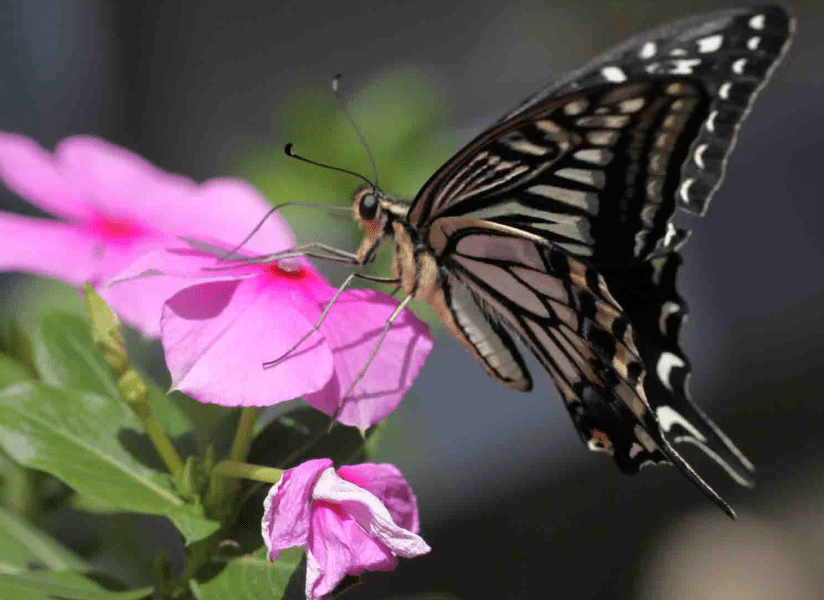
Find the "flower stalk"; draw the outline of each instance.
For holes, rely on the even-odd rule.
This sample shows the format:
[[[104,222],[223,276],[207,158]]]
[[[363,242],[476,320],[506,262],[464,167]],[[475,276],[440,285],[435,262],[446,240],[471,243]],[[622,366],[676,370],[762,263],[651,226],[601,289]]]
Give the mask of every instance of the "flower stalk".
[[[86,311],[91,337],[101,351],[108,366],[117,379],[117,383],[120,396],[133,410],[143,422],[147,433],[155,448],[175,481],[182,481],[184,469],[183,461],[157,418],[151,405],[148,388],[140,375],[130,367],[121,324],[116,314],[94,290],[90,284],[84,284],[84,291]]]

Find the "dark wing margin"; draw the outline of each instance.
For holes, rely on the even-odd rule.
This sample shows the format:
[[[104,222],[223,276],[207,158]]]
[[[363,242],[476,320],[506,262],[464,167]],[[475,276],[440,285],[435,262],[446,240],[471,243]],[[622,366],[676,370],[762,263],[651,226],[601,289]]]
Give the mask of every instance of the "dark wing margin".
[[[410,207],[409,222],[422,231],[439,217],[462,215],[506,224],[539,236],[569,252],[598,264],[633,262],[678,249],[689,233],[675,228],[670,221],[677,208],[703,215],[720,182],[741,121],[745,118],[756,95],[788,46],[794,23],[785,9],[771,5],[746,9],[736,9],[692,18],[640,36],[601,56],[582,69],[538,92],[462,149],[428,180]]]
[[[601,271],[610,291],[623,308],[633,327],[634,340],[647,370],[644,386],[648,401],[657,418],[663,435],[672,445],[691,444],[697,447],[729,473],[739,484],[750,487],[755,484],[753,478],[754,466],[730,440],[690,398],[688,386],[691,366],[679,343],[679,332],[687,311],[686,303],[676,291],[677,272],[683,260],[676,252],[642,263],[615,270],[605,269]]]
[[[530,239],[501,226],[459,217],[445,217],[433,223],[432,243],[438,260],[452,278],[468,289],[487,322],[502,324],[521,339],[546,368],[556,385],[579,433],[590,449],[610,453],[621,471],[632,473],[649,464],[673,463],[731,517],[733,510],[692,468],[672,446],[648,400],[645,381],[650,375],[639,350],[629,317],[609,291],[607,281],[592,267],[538,239]],[[669,418],[667,433],[678,433]]]
[[[748,113],[755,98],[788,48],[795,24],[785,6],[763,5],[694,16],[639,35],[599,56],[583,67],[538,91],[501,119],[509,120],[536,105],[583,88],[608,82],[634,81],[654,77],[678,76],[696,79],[711,100],[706,119],[690,147],[690,159],[681,166],[682,182],[678,190],[678,207],[703,216],[713,194],[723,178],[726,159],[733,147],[739,126]]]

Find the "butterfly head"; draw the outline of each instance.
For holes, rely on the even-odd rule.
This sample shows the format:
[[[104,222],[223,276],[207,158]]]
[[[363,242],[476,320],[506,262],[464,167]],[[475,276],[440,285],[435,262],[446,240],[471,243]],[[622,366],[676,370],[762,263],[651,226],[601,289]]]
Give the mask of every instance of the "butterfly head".
[[[372,186],[361,186],[355,193],[353,207],[354,217],[364,232],[364,236],[358,251],[358,257],[363,264],[370,263],[375,259],[388,227],[391,227],[389,221],[389,213],[383,209],[382,204],[384,197],[380,190]]]
[[[357,189],[354,196],[353,208],[354,218],[364,231],[364,236],[358,251],[358,256],[364,264],[372,262],[376,256],[383,240],[388,235],[393,235],[393,222],[405,219],[410,202],[385,195],[380,189],[370,185],[364,185]]]

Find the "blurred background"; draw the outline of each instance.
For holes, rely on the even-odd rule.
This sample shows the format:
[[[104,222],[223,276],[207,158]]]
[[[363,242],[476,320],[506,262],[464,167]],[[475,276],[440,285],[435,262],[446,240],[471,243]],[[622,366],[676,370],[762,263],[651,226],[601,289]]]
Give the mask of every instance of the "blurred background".
[[[435,350],[381,439],[378,459],[397,463],[418,494],[423,532],[434,551],[424,558],[403,562],[394,574],[367,574],[365,584],[346,597],[367,599],[440,590],[465,598],[794,598],[824,598],[824,310],[824,196],[824,77],[824,8],[819,0],[789,2],[799,23],[795,42],[744,125],[725,180],[706,219],[680,218],[692,231],[679,286],[691,309],[681,340],[693,363],[693,397],[756,464],[758,488],[742,490],[711,464],[696,458],[696,465],[740,514],[731,522],[673,469],[653,469],[628,479],[607,458],[586,451],[549,379],[533,361],[536,389],[528,395],[509,391],[490,380],[464,349],[441,329],[434,328]],[[492,121],[542,85],[633,34],[683,16],[732,6],[734,2],[682,1],[664,3],[552,0],[399,3],[176,0],[113,3],[101,0],[4,0],[0,5],[0,128],[30,135],[49,148],[68,134],[93,133],[136,151],[163,168],[201,180],[220,175],[242,176],[254,182],[272,201],[301,200],[347,204],[357,181],[292,161],[281,154],[285,141],[309,157],[369,173],[368,161],[330,92],[330,76],[343,72],[343,92],[374,151],[383,188],[411,196],[441,162]],[[302,241],[322,240],[354,248],[358,232],[344,220],[296,209],[285,214]],[[57,297],[76,303],[74,293],[26,276],[0,278],[0,311]],[[30,211],[22,201],[2,189],[0,200],[5,210]],[[326,270],[333,282],[342,279],[342,271]]]

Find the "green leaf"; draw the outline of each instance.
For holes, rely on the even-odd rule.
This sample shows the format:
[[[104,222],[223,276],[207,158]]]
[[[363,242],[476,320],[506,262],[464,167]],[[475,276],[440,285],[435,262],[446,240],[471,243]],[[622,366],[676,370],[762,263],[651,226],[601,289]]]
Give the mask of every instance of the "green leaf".
[[[0,388],[15,383],[34,379],[34,374],[27,368],[25,364],[5,354],[0,354]]]
[[[114,591],[106,589],[88,577],[75,573],[53,573],[42,571],[35,571],[13,574],[0,574],[0,597],[16,600],[20,598],[45,599],[56,597],[72,600],[141,600],[148,597],[154,591],[150,587],[134,590]]]
[[[207,536],[217,530],[219,524],[204,517],[201,508],[185,503],[176,493],[168,476],[143,464],[126,448],[143,440],[144,434],[140,420],[122,401],[92,393],[52,388],[34,381],[9,387],[0,392],[0,445],[16,461],[28,467],[42,470],[59,477],[79,492],[118,509],[169,516],[189,543]]]
[[[35,364],[42,381],[57,387],[66,387],[93,392],[120,400],[117,383],[102,355],[92,340],[84,319],[74,314],[53,312],[44,316],[33,333],[32,340]],[[155,413],[169,436],[176,438],[192,434],[192,423],[170,397],[159,390],[144,375],[144,379],[149,389],[151,402]]]
[[[0,507],[0,572],[8,573],[17,570],[28,570],[34,565],[38,565],[52,571],[79,570],[84,570],[88,568],[86,564],[58,542],[16,515]]]
[[[32,341],[35,366],[43,382],[58,387],[65,387],[88,391],[113,398],[120,398],[116,382],[102,356],[92,341],[83,318],[68,313],[54,312],[45,315],[32,333]]]
[[[254,553],[234,558],[213,560],[211,565],[222,570],[206,581],[190,581],[192,591],[199,600],[257,600],[304,599],[303,570],[296,572],[301,562],[303,551],[300,547],[283,551],[276,562],[270,562],[266,556],[266,549],[262,548]]]

